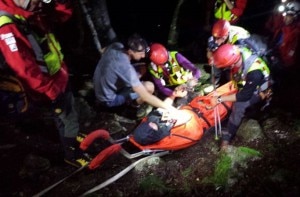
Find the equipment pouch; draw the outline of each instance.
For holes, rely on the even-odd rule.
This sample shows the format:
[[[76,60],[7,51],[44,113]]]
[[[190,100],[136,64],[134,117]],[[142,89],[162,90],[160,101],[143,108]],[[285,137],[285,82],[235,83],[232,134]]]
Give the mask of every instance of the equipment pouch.
[[[0,115],[15,115],[23,113],[27,111],[28,109],[28,99],[26,94],[25,93],[22,85],[18,79],[10,75],[4,75],[0,74],[0,109],[1,107]]]

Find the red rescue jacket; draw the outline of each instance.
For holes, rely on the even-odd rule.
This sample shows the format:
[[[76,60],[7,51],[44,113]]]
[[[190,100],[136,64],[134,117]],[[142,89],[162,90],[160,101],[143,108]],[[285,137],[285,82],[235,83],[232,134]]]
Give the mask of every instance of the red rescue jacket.
[[[299,63],[299,55],[300,42],[299,44],[300,38],[300,23],[298,22],[297,22],[290,25],[285,25],[283,26],[275,32],[273,39],[277,39],[280,38],[277,42],[278,46],[277,47],[279,54],[280,58],[285,66],[287,67],[296,66],[297,63]]]
[[[10,70],[12,70],[22,83],[27,93],[34,95],[43,95],[52,100],[56,99],[59,94],[65,91],[68,81],[68,71],[65,63],[62,61],[60,70],[53,75],[43,72],[42,71],[37,60],[32,46],[29,40],[15,23],[10,23],[0,27],[0,50]],[[55,3],[54,10],[49,12],[52,16],[43,17],[18,7],[14,4],[13,0],[0,0],[0,9],[12,15],[18,15],[24,17],[25,20],[31,24],[30,27],[34,27],[34,30],[38,30],[38,35],[50,33],[49,22],[44,19],[54,19],[63,22],[72,16],[72,9],[66,4],[61,4]],[[6,38],[10,36],[10,40]]]

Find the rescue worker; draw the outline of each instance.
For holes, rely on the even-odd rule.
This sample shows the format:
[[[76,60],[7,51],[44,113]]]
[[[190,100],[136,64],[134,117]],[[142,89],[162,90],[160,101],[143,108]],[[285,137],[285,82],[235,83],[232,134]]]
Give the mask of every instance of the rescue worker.
[[[282,14],[282,21],[281,25],[278,25],[273,34],[271,40],[270,49],[271,47],[276,55],[277,53],[281,62],[282,66],[286,68],[294,66],[299,62],[299,43],[300,31],[299,29],[300,25],[299,21],[300,7],[300,3],[296,1],[292,1],[282,5],[284,6],[281,8],[283,9]]]
[[[271,86],[270,72],[268,67],[266,63],[258,56],[252,53],[251,50],[245,47],[239,47],[235,45],[228,44],[224,44],[217,49],[213,54],[213,60],[216,67],[221,68],[229,67],[231,71],[232,80],[237,87],[238,91],[232,94],[220,96],[213,96],[211,102],[215,105],[219,104],[226,101],[233,102],[232,111],[229,117],[227,126],[227,130],[222,132],[222,137],[221,150],[226,149],[229,144],[234,138],[243,118],[245,117],[246,110],[256,105],[261,104],[264,100],[270,99],[271,90]]]
[[[77,167],[88,164],[87,162],[77,150],[77,144],[76,139],[79,129],[78,119],[77,114],[74,108],[74,100],[73,95],[68,86],[69,79],[67,66],[63,59],[63,55],[61,51],[61,46],[50,28],[54,22],[59,21],[64,22],[70,18],[72,14],[71,2],[67,0],[2,0],[0,3],[1,16],[0,17],[0,46],[1,54],[5,62],[0,71],[3,75],[8,73],[14,76],[21,82],[26,94],[32,103],[36,106],[48,106],[54,116],[64,150],[64,160],[68,163]]]
[[[247,0],[216,0],[215,3],[214,11],[214,15],[216,19],[223,19],[229,21],[230,24],[236,24],[239,19],[243,13],[245,9],[247,4]]]
[[[199,77],[200,78],[201,74],[200,70],[192,63],[180,53],[177,51],[168,51],[162,44],[154,43],[150,46],[149,57],[151,61],[148,67],[148,69],[156,86],[158,90],[163,96],[168,97],[174,95],[175,89],[179,89],[186,88],[192,92],[194,87],[198,82]]]
[[[299,61],[300,63],[300,26],[299,19],[300,3],[295,1],[291,1],[282,5],[281,15],[282,15],[281,21],[281,25],[277,27],[271,37],[269,44],[269,48],[272,49],[272,54],[271,58],[272,62],[272,66],[271,69],[276,83],[274,92],[281,96],[281,91],[285,92],[286,87],[289,87],[294,84],[299,84],[299,79],[298,74],[300,70]]]
[[[212,29],[212,35],[208,40],[208,47],[207,52],[208,64],[212,66],[213,66],[212,53],[221,45],[226,43],[233,44],[241,44],[244,40],[249,38],[250,37],[250,33],[248,31],[241,27],[232,25],[226,20],[221,19],[221,20],[216,21]],[[211,83],[215,83],[218,87],[222,76],[222,70],[217,68],[214,65],[213,70],[214,78],[214,82]],[[226,75],[228,75],[228,71],[225,70]]]

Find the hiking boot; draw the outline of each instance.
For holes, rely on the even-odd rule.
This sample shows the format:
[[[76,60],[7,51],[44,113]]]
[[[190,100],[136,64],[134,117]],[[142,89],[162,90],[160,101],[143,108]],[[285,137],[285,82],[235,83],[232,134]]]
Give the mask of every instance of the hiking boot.
[[[229,145],[229,141],[225,140],[224,139],[221,143],[220,147],[220,151],[226,151],[228,149]]]
[[[78,136],[75,138],[63,138],[64,148],[64,161],[72,166],[80,168],[80,167],[85,166],[91,161],[91,159],[88,155],[88,154],[83,152],[79,147],[79,142],[78,144],[77,140],[85,139],[83,137],[79,135],[79,138]]]
[[[146,116],[152,111],[153,107],[150,105],[146,104],[142,104],[138,109],[136,114],[137,118],[142,118]]]
[[[84,153],[83,152],[83,151],[78,150],[73,152],[75,153],[71,156],[70,155],[69,153],[68,156],[64,158],[64,160],[66,163],[78,168],[85,166],[87,166],[92,159],[90,158],[88,154]]]
[[[76,135],[76,140],[79,144],[80,143],[84,140],[87,135],[87,134],[82,133],[78,133],[77,137]]]

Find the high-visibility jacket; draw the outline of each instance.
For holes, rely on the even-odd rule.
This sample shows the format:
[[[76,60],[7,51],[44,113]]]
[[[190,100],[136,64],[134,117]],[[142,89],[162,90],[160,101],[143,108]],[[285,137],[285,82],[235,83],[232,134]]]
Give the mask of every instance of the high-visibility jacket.
[[[53,34],[48,30],[49,28],[45,20],[55,17],[64,21],[71,17],[72,11],[68,4],[60,4],[55,1],[55,10],[52,11],[53,16],[48,16],[48,18],[43,18],[33,13],[16,6],[12,0],[2,0],[0,3],[0,9],[14,16],[19,20],[30,25],[25,26],[32,32],[28,34],[13,21],[9,21],[11,17],[2,16],[0,20],[2,24],[0,28],[0,50],[7,66],[23,84],[26,91],[34,94],[38,93],[44,95],[53,101],[61,93],[65,91],[68,81],[68,73],[67,68],[64,62],[59,43],[56,40]],[[40,46],[32,46],[36,44]]]
[[[236,23],[239,18],[243,13],[247,3],[247,0],[232,0],[231,2],[234,6],[231,10],[227,7],[226,2],[225,4],[223,0],[216,0],[215,5],[214,15],[216,19],[223,19],[228,21],[232,24]]]
[[[239,71],[235,73],[231,73],[233,74],[233,80],[237,87],[238,88],[242,88],[244,85],[246,81],[246,77],[249,72],[256,70],[260,70],[263,74],[265,83],[262,84],[256,88],[258,92],[263,91],[268,88],[271,84],[270,71],[267,65],[264,60],[251,52],[251,50],[245,47],[240,48],[243,61],[243,65]]]
[[[153,81],[155,84],[157,88],[163,95],[167,96],[171,96],[173,92],[173,88],[179,85],[186,83],[188,79],[194,78],[198,80],[201,75],[201,71],[192,63],[181,54],[176,51],[171,51],[173,52],[169,52],[169,59],[168,61],[164,66],[156,65],[152,62],[150,64],[148,68],[148,69],[152,76]]]
[[[250,37],[250,33],[245,29],[241,27],[237,26],[231,25],[229,29],[229,34],[228,43],[232,44],[236,44],[237,41],[249,38]]]
[[[193,73],[189,70],[187,70],[179,64],[176,58],[176,55],[178,52],[173,51],[169,53],[169,59],[167,63],[163,66],[159,66],[155,67],[155,69],[152,67],[149,68],[150,73],[156,78],[166,81],[164,83],[165,86],[171,86],[180,85],[186,83],[188,78],[191,78],[192,74]]]

